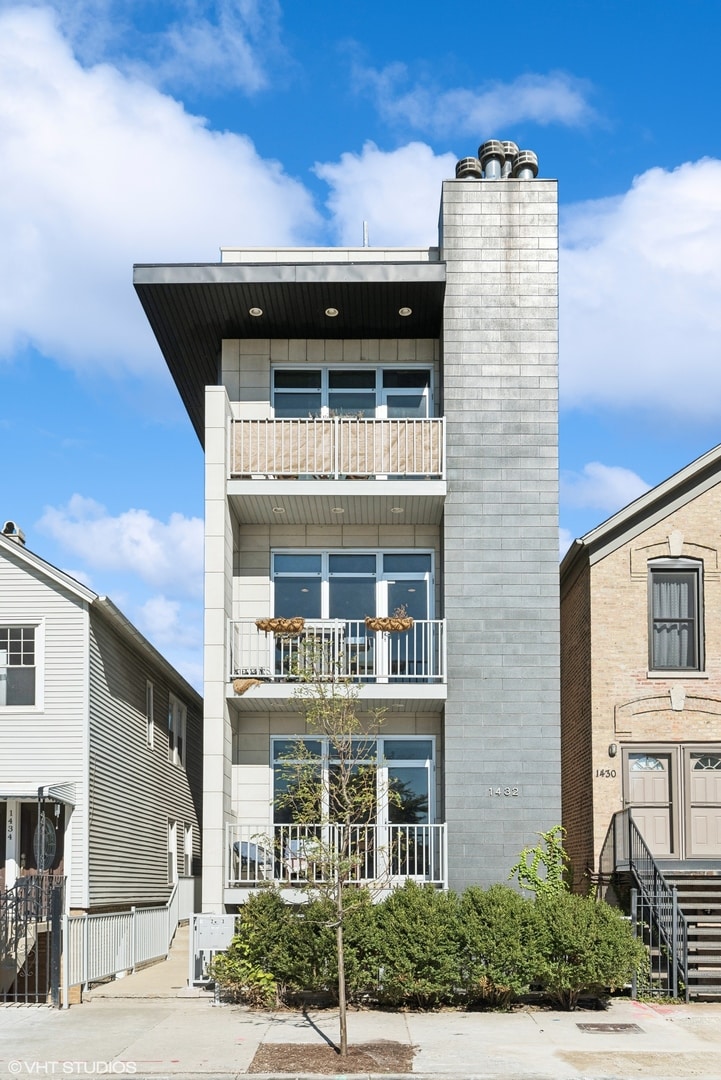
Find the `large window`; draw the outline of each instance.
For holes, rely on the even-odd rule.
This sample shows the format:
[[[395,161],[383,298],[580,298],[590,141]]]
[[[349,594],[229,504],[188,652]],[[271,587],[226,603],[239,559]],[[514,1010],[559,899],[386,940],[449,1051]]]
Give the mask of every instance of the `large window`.
[[[273,404],[275,418],[296,418],[342,416],[369,418],[427,418],[431,413],[431,369],[413,368],[374,368],[342,369],[296,367],[288,369],[276,369],[273,373]]]
[[[650,668],[656,671],[690,671],[703,669],[702,594],[702,565],[694,560],[657,560],[649,566],[650,590]]]
[[[283,617],[302,616],[307,619],[363,620],[365,616],[389,615],[401,608],[417,621],[431,618],[432,553],[415,551],[397,552],[341,551],[320,553],[298,552],[277,552],[273,556],[274,614]]]
[[[371,806],[364,800],[364,820],[355,824],[425,825],[433,822],[433,794],[434,740],[428,737],[385,737],[360,737],[352,741],[353,750],[345,759],[345,774],[355,769],[367,785],[369,770],[376,790],[375,805]],[[334,777],[338,774],[339,760],[332,739],[300,736],[296,738],[273,738],[272,743],[274,824],[308,823],[308,787],[312,787],[317,776],[317,823],[338,820],[343,803],[336,795]],[[304,786],[298,800],[302,806],[302,814],[294,798],[294,785]]]
[[[0,706],[34,706],[36,702],[36,627],[18,626],[0,627]]]

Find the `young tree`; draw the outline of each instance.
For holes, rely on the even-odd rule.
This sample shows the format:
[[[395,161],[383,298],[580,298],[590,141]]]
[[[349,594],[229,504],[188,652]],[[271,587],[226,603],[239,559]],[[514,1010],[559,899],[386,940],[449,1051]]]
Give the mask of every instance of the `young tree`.
[[[276,793],[275,804],[293,824],[281,828],[281,843],[294,843],[293,857],[299,882],[313,894],[329,897],[333,904],[337,956],[340,1054],[348,1055],[346,975],[344,953],[344,925],[362,883],[372,883],[377,888],[390,872],[392,854],[388,845],[382,849],[378,847],[376,825],[379,800],[396,803],[401,796],[395,790],[379,791],[376,748],[376,737],[383,720],[382,709],[362,716],[359,707],[359,686],[344,672],[341,660],[330,655],[328,640],[307,638],[293,663],[293,675],[298,681],[296,697],[301,704],[309,737],[295,740],[288,749],[280,771],[280,791]],[[327,747],[327,763],[320,760],[313,736],[323,738]]]

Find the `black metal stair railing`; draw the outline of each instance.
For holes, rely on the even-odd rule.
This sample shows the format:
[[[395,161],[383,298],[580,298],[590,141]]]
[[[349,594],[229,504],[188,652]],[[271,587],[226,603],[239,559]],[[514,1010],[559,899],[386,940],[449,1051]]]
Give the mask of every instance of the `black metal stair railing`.
[[[643,990],[652,995],[667,995],[678,998],[680,991],[689,999],[688,960],[688,928],[687,921],[678,903],[677,888],[668,883],[633,819],[632,811],[628,808],[614,815],[601,855],[600,876],[607,880],[610,863],[614,870],[628,869],[634,884],[631,889],[631,920],[636,933],[648,946],[650,962],[650,984]]]

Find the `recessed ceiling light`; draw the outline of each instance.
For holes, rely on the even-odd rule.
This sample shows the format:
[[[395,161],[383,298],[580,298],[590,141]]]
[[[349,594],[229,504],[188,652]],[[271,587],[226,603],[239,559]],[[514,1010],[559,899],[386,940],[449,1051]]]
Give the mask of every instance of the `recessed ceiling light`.
[[[286,511],[284,507],[276,506],[272,508],[272,512],[276,514],[284,514]]]
[[[259,317],[263,315],[263,310],[259,307],[251,307],[249,310],[249,314],[253,317]]]
[[[337,308],[333,307],[329,307],[325,309],[325,315],[329,317],[334,317],[338,316],[339,312]]]
[[[335,514],[343,514],[346,510],[342,507],[337,507],[337,506],[331,508],[331,512]]]
[[[400,514],[404,512],[404,507],[394,506],[390,508],[390,512],[393,514]]]
[[[412,308],[406,306],[399,308],[399,315],[403,317],[409,317],[412,313]]]

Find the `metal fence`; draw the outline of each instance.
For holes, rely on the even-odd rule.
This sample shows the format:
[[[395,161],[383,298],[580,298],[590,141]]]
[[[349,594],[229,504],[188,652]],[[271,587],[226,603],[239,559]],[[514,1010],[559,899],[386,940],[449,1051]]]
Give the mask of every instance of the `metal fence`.
[[[368,630],[364,620],[307,620],[300,634],[267,634],[258,628],[253,619],[231,621],[231,634],[230,678],[245,677],[282,681],[307,677],[330,678],[334,675],[363,682],[413,683],[418,682],[444,682],[446,675],[446,651],[445,620],[414,620],[412,628],[401,632]]]
[[[9,889],[0,894],[0,1002],[59,1005],[61,938],[61,914],[63,909],[64,877],[49,874],[23,876]]]
[[[413,879],[443,887],[447,885],[446,825],[440,824],[297,825],[283,824],[265,826],[227,825],[227,883],[229,887],[250,887],[270,882],[291,886],[299,886],[333,880],[339,873],[348,882],[373,884],[381,888],[389,887],[407,879]]]
[[[71,986],[79,984],[86,988],[94,982],[134,970],[138,965],[166,957],[179,922],[191,918],[193,910],[195,882],[194,878],[182,878],[174,887],[167,903],[161,906],[133,907],[129,911],[71,916],[65,919],[65,947],[63,955],[63,986],[65,991]]]

